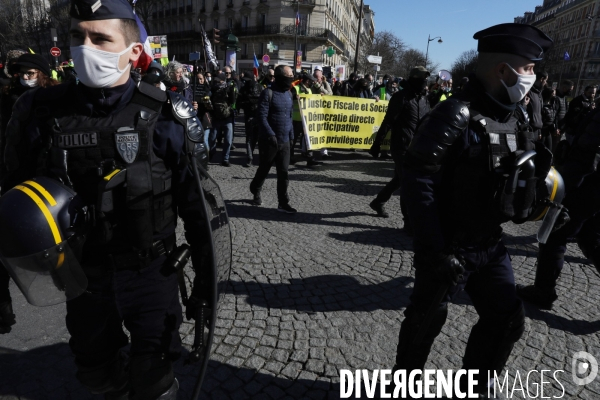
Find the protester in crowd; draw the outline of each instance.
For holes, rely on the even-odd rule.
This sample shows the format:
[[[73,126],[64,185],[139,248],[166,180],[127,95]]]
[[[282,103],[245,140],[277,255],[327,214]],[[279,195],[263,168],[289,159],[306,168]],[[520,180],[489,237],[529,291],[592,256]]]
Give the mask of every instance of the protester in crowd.
[[[164,91],[166,87],[163,82],[165,79],[165,74],[163,66],[157,61],[153,61],[148,67],[146,73],[141,80],[154,86],[159,88]]]
[[[18,79],[17,72],[19,72],[14,69],[14,65],[19,57],[27,52],[23,50],[9,50],[6,55],[6,59],[3,70],[3,74],[0,74],[0,87],[6,86],[10,84],[12,79]]]
[[[354,87],[356,84],[358,79],[356,74],[355,73],[351,73],[348,80],[343,83],[343,88],[342,86],[341,95],[343,96],[352,97],[356,97],[354,89]]]
[[[388,75],[390,74],[386,74],[382,77],[378,78],[378,81],[376,85],[374,86],[373,91],[375,93],[380,89],[383,87],[385,87],[388,81],[388,80],[393,79],[393,76]]]
[[[364,78],[362,78],[358,80],[354,86],[353,91],[356,98],[370,99],[374,96],[369,86],[370,85],[368,80]]]
[[[568,111],[569,105],[569,99],[572,94],[573,89],[574,85],[573,81],[569,80],[565,80],[560,82],[557,90],[556,96],[557,110],[557,127],[560,133],[552,137],[552,152],[555,153],[556,147],[562,136],[565,132],[567,128],[566,119],[566,115]]]
[[[173,62],[169,62],[166,68],[166,78],[164,82],[167,89],[182,95],[190,102],[192,102],[193,95],[192,90],[183,78],[184,76],[184,66],[180,63],[176,61],[171,61]]]
[[[299,80],[295,86],[293,86],[292,91],[294,99],[293,106],[293,125],[294,133],[293,140],[290,151],[291,155],[291,163],[295,164],[297,160],[294,157],[296,144],[300,140],[301,151],[302,155],[307,159],[307,166],[311,167],[323,164],[322,163],[314,160],[314,156],[312,151],[307,150],[306,141],[298,100],[301,94],[312,94],[311,88],[315,80],[309,73],[302,73],[299,78]]]
[[[233,139],[233,126],[232,122],[233,106],[235,103],[235,98],[237,91],[234,84],[228,84],[225,74],[221,74],[220,76],[212,80],[211,91],[212,92],[211,101],[213,107],[212,116],[212,128],[209,140],[210,158],[213,158],[216,153],[217,136],[220,132],[224,139],[221,165],[226,167],[230,166],[229,158]]]
[[[293,97],[290,91],[294,77],[292,70],[289,66],[278,65],[275,70],[275,84],[261,93],[257,113],[259,128],[259,154],[260,162],[254,178],[250,185],[250,191],[253,195],[253,204],[262,205],[261,190],[264,182],[274,162],[277,172],[277,183],[278,211],[292,214],[298,211],[289,205],[289,197],[287,191],[289,183],[288,171],[290,156],[290,144],[293,140],[294,132],[292,121]]]
[[[452,89],[453,83],[452,79],[446,80],[442,80],[439,76],[433,90],[430,89],[428,98],[432,108],[440,102],[447,100],[448,98],[452,96]]]
[[[0,154],[4,155],[4,133],[9,120],[12,114],[13,107],[17,99],[25,92],[33,88],[40,87],[46,88],[60,83],[50,77],[51,73],[50,67],[47,61],[40,54],[34,54],[24,53],[13,63],[11,67],[18,75],[18,79],[13,79],[10,85],[4,87],[0,96]],[[0,179],[2,176],[2,164],[0,161]]]
[[[251,75],[243,79],[245,82],[240,92],[238,100],[239,107],[244,111],[246,143],[247,161],[244,166],[249,168],[252,164],[254,151],[258,141],[258,126],[256,116],[256,111],[258,107],[258,103],[263,87],[257,80],[256,75]]]
[[[390,100],[393,95],[398,91],[398,83],[393,79],[386,80],[386,85],[382,86],[373,93],[373,97],[376,101],[383,100]]]
[[[341,96],[342,94],[343,86],[341,81],[339,80],[335,80],[332,87],[332,94],[336,96]]]
[[[312,85],[311,90],[313,94],[329,95],[333,94],[331,87],[323,75],[323,71],[321,66],[316,66],[313,74],[314,80]]]
[[[241,84],[240,84],[236,74],[230,66],[225,66],[223,69],[223,74],[225,75],[226,81],[230,91],[231,91],[232,101],[231,107],[232,111],[230,117],[230,121],[232,128],[232,139],[230,143],[230,150],[235,150],[235,147],[233,143],[233,132],[235,132],[235,119],[237,115],[238,111],[237,106],[237,98]],[[222,139],[222,132],[220,132],[217,138],[217,142],[221,143]]]
[[[407,149],[416,131],[418,123],[430,110],[429,102],[423,91],[430,73],[424,66],[414,67],[410,72],[409,79],[403,82],[403,88],[392,96],[386,113],[370,151],[376,159],[379,155],[381,144],[388,131],[392,131],[390,144],[391,154],[395,164],[395,173],[391,181],[387,184],[369,205],[381,217],[388,218],[389,216],[384,207],[385,203],[390,199],[394,192],[400,189],[403,172],[403,164]],[[404,229],[407,234],[412,234],[411,222],[407,216],[404,198],[400,197],[401,210],[404,220]],[[388,80],[388,85],[396,82]]]
[[[313,94],[330,95],[334,95],[330,85],[325,78],[323,74],[322,66],[316,66],[313,74],[314,80],[312,85],[311,90]],[[328,151],[325,147],[320,150],[321,157],[325,158],[329,157]]]
[[[263,87],[264,88],[271,87],[272,83],[274,83],[275,79],[274,70],[272,69],[268,69],[268,70],[260,82]]]
[[[552,149],[552,137],[556,135],[558,130],[557,127],[557,111],[556,94],[555,90],[547,86],[541,92],[543,102],[541,111],[542,125],[541,133],[539,139],[548,149]]]
[[[453,94],[457,94],[463,91],[465,86],[468,84],[469,80],[469,78],[467,77],[463,77],[459,82],[453,89]]]
[[[197,115],[201,122],[204,131],[205,145],[208,150],[209,147],[209,139],[212,127],[212,104],[210,99],[212,94],[210,89],[210,85],[207,81],[203,72],[198,72],[196,75],[197,82],[196,83],[194,107],[197,111]]]
[[[541,137],[543,124],[542,119],[542,106],[543,102],[541,93],[547,83],[548,77],[548,73],[544,71],[536,71],[536,80],[533,86],[528,93],[529,101],[526,108],[528,116],[529,124],[534,139],[538,140]]]
[[[583,94],[576,97],[570,102],[568,111],[565,117],[566,137],[569,142],[572,142],[573,138],[577,133],[577,126],[583,121],[590,111],[594,110],[596,105],[594,101],[597,89],[596,86],[591,85],[585,87]]]

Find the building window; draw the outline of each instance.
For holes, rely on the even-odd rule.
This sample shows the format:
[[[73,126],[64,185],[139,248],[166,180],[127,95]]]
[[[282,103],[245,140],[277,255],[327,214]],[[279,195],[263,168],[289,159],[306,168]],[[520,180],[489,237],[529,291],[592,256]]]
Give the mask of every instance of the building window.
[[[248,55],[248,44],[243,44],[243,53],[244,55]]]
[[[307,44],[302,44],[300,45],[300,49],[302,52],[302,61],[306,61],[307,59]]]
[[[218,19],[215,19],[213,22],[213,28],[218,29],[219,29]]]
[[[260,43],[259,50],[259,54],[265,54],[264,49],[264,43]]]
[[[261,26],[263,27],[266,26],[266,14],[260,14],[260,19],[259,17],[260,25]]]
[[[245,15],[246,16],[242,16],[242,28],[247,28],[248,26],[249,20],[249,16]]]
[[[232,18],[228,18],[228,27],[229,29],[233,28],[233,20]]]
[[[218,0],[214,0],[213,7],[214,8],[218,8]]]
[[[233,6],[233,0],[228,0],[228,4],[229,6]]]

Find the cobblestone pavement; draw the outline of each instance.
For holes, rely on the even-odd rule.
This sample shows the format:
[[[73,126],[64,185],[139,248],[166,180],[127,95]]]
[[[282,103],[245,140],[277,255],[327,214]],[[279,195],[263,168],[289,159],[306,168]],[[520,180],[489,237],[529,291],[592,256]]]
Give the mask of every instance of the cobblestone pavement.
[[[393,174],[391,162],[376,161],[364,152],[333,151],[331,160],[317,169],[308,169],[303,162],[290,167],[290,203],[300,211],[295,215],[280,214],[277,210],[274,170],[264,185],[262,207],[251,206],[248,187],[257,167],[244,168],[243,138],[238,125],[231,168],[212,165],[210,172],[219,183],[226,199],[233,230],[233,260],[232,281],[219,318],[209,371],[205,379],[202,398],[221,399],[323,399],[339,397],[339,369],[389,369],[393,364],[398,332],[413,284],[411,240],[403,233],[398,198],[394,197],[387,207],[391,215],[389,219],[376,218],[368,204]],[[575,351],[586,351],[598,357],[600,280],[596,271],[583,257],[576,245],[570,244],[566,267],[559,283],[560,299],[552,312],[542,312],[527,306],[526,332],[517,344],[508,364],[510,376],[530,370],[566,370],[559,378],[566,392],[563,398],[600,399],[600,378],[585,387],[575,386],[571,378],[571,357]],[[10,335],[0,335],[0,399],[93,399],[74,379],[75,368],[67,343],[69,337],[64,324],[64,305],[45,308],[30,307],[13,286],[18,323]],[[448,320],[434,346],[428,362],[428,368],[459,368],[469,332],[477,317],[466,296],[460,296],[450,307]],[[537,245],[533,235],[536,226],[527,224],[521,226],[507,225],[505,240],[510,253],[518,282],[529,283],[533,281]],[[180,399],[188,399],[193,386],[194,369],[177,363],[176,369],[181,381]],[[553,381],[545,386],[544,396],[560,396],[560,386]],[[182,333],[189,344],[191,325],[183,324]]]

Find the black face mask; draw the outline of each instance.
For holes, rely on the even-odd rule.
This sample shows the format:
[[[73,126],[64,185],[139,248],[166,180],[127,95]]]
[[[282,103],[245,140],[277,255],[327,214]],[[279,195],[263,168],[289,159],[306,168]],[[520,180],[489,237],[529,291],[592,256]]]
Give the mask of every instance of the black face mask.
[[[293,77],[281,76],[275,76],[275,81],[279,87],[283,89],[288,90],[290,89],[294,80],[294,78]]]
[[[420,93],[424,91],[427,85],[427,80],[423,78],[410,78],[408,81],[409,87],[416,93]]]

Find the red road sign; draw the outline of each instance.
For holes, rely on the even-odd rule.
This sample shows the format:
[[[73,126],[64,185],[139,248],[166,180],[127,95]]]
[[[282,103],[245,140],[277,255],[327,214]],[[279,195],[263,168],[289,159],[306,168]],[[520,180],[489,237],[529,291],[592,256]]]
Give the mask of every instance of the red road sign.
[[[270,62],[270,58],[269,56],[265,54],[266,55],[263,55],[262,59],[264,63],[268,63]]]
[[[50,50],[50,54],[54,57],[59,57],[61,54],[61,50],[57,47],[52,47]]]

